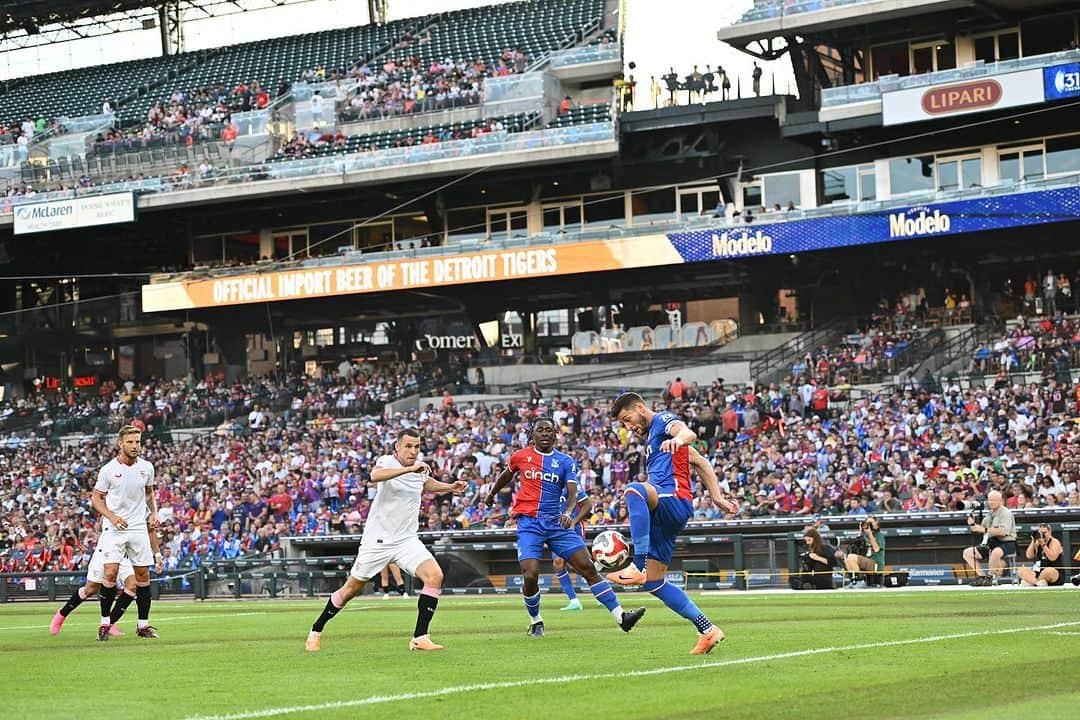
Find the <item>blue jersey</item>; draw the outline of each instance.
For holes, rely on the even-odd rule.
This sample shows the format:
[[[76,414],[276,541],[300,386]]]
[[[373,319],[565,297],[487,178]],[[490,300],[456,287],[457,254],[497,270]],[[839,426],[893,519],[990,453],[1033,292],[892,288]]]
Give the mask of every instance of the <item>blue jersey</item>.
[[[672,496],[688,500],[694,499],[690,487],[689,452],[688,447],[680,447],[673,453],[665,452],[659,448],[663,442],[673,436],[669,431],[673,423],[678,422],[679,418],[669,411],[656,412],[650,424],[647,444],[645,449],[647,470],[649,481],[656,489],[660,497]]]
[[[562,513],[565,503],[563,499],[568,481],[577,481],[577,467],[575,461],[568,455],[555,450],[545,455],[531,446],[512,454],[509,463],[509,469],[519,474],[520,482],[518,491],[514,498],[511,510],[513,516],[547,517],[556,518]]]
[[[576,509],[579,504],[586,499],[587,494],[579,482],[577,489],[577,500],[575,504],[571,506],[569,510],[573,517],[576,513]],[[559,500],[559,508],[560,514],[564,513],[568,511],[567,504],[567,494],[565,486]],[[577,478],[569,478],[577,481]]]

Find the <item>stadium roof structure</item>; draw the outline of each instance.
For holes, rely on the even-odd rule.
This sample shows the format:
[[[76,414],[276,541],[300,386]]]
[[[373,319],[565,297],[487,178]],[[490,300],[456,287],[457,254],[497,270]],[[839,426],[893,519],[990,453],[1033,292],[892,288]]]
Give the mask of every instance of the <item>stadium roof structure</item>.
[[[0,51],[44,45],[121,32],[152,29],[168,22],[177,22],[182,18],[190,21],[310,1],[306,0],[0,0]]]

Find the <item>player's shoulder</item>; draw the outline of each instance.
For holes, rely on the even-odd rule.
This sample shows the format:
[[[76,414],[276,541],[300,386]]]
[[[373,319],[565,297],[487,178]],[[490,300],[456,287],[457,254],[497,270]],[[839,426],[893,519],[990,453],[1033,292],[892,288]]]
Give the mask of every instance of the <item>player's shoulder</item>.
[[[576,464],[572,456],[561,451],[554,450],[551,456],[553,461],[558,463],[560,466],[564,464],[569,467],[572,467]]]
[[[522,462],[531,461],[538,453],[531,447],[527,447],[518,450],[513,453],[510,458],[510,462],[517,464]]]
[[[374,466],[381,468],[399,468],[404,467],[396,457],[392,454],[386,454],[378,457]]]

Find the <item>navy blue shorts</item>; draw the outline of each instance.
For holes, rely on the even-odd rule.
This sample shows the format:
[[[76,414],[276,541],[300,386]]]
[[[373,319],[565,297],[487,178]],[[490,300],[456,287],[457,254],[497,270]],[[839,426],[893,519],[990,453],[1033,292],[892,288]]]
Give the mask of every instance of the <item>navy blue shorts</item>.
[[[543,548],[546,543],[554,555],[567,559],[578,551],[586,547],[582,533],[573,529],[565,529],[560,527],[556,519],[538,518],[527,516],[518,516],[517,535],[518,557],[519,562],[526,559],[540,559],[543,555]]]
[[[651,513],[649,550],[648,557],[656,560],[666,565],[670,564],[675,544],[675,540],[693,514],[693,506],[690,500],[670,496],[659,498],[657,506]]]

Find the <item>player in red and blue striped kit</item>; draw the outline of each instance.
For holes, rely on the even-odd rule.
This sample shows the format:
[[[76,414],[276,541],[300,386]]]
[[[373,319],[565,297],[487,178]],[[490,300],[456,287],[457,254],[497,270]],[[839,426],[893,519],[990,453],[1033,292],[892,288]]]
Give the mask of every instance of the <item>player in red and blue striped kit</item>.
[[[617,397],[611,409],[611,416],[638,435],[647,438],[645,451],[648,482],[632,482],[625,488],[624,495],[630,520],[634,552],[633,562],[626,569],[608,574],[609,581],[621,585],[641,585],[678,614],[693,623],[699,632],[699,639],[690,654],[706,654],[724,639],[723,631],[712,624],[682,589],[666,582],[666,570],[671,561],[676,538],[693,514],[690,472],[692,466],[719,507],[726,510],[732,506],[721,494],[716,474],[710,463],[689,445],[696,440],[696,434],[670,411],[654,412],[649,410],[641,396],[631,391]]]
[[[559,501],[563,497],[577,497],[577,465],[570,456],[554,450],[555,426],[549,419],[539,419],[532,428],[532,446],[512,454],[508,467],[497,479],[486,500],[489,505],[494,503],[496,494],[518,474],[520,481],[510,512],[517,520],[518,557],[523,576],[523,590],[524,602],[531,621],[528,635],[541,638],[544,634],[543,620],[540,615],[540,595],[539,584],[540,562],[545,544],[588,582],[594,597],[609,610],[621,628],[628,633],[646,612],[644,607],[630,612],[622,609],[610,584],[601,578],[590,560],[583,537],[572,530],[573,519],[570,508]]]

